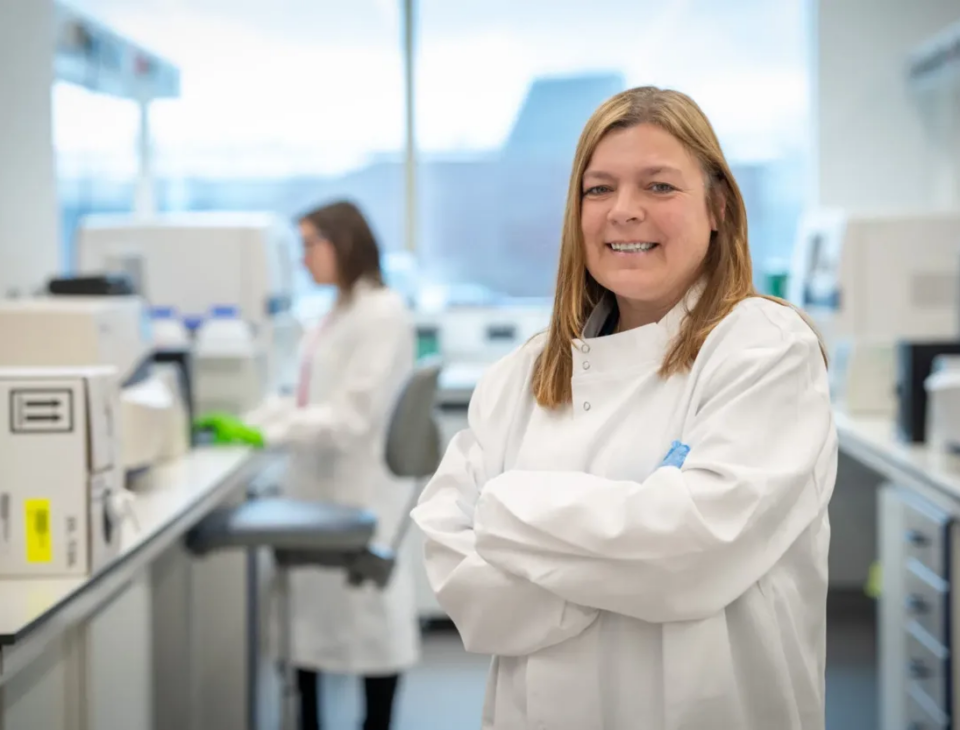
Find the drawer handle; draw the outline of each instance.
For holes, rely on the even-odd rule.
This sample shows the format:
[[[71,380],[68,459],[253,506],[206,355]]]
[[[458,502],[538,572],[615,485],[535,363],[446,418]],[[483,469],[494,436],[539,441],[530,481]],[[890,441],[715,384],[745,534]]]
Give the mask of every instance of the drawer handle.
[[[926,614],[930,612],[930,604],[921,596],[914,594],[910,594],[906,600],[906,606],[909,612],[917,614]]]
[[[931,675],[931,671],[922,660],[914,659],[909,662],[908,669],[910,677],[914,679],[920,680],[929,678]]]
[[[916,547],[924,547],[929,545],[931,541],[927,536],[918,530],[914,529],[906,530],[905,538],[908,543]]]

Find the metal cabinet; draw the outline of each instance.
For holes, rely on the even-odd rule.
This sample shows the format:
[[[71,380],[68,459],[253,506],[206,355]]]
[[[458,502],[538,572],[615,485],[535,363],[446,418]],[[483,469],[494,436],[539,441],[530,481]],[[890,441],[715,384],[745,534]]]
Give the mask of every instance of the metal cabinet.
[[[951,639],[956,633],[952,624],[953,603],[951,586],[955,583],[951,551],[960,541],[954,534],[957,528],[951,515],[910,489],[895,485],[885,485],[881,497],[880,515],[881,535],[880,555],[883,566],[884,586],[880,610],[881,692],[883,730],[949,730],[960,725],[953,722],[954,670]]]

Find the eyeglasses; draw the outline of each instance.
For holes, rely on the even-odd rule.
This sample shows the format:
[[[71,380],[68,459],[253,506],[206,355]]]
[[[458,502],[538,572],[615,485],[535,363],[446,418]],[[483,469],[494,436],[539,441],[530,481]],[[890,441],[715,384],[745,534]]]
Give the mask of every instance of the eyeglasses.
[[[317,237],[312,236],[308,237],[305,237],[302,239],[302,243],[304,250],[309,250],[325,242],[327,239],[321,237]]]

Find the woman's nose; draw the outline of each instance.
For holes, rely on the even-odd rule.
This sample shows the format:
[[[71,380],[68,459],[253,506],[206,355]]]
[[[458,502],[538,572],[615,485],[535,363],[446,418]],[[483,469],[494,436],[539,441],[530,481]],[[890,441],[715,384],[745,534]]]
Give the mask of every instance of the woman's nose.
[[[614,223],[621,224],[633,222],[642,222],[646,217],[646,212],[642,203],[638,196],[626,190],[621,190],[617,195],[609,213],[609,220]]]

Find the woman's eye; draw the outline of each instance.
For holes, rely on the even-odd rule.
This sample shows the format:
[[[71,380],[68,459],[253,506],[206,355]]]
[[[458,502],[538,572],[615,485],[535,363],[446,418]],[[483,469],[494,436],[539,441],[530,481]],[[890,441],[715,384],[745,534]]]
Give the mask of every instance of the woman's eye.
[[[672,185],[665,183],[655,183],[650,186],[653,192],[660,193],[668,193],[672,192],[676,190]]]
[[[600,185],[602,186],[596,186],[586,189],[583,194],[586,196],[591,196],[600,195],[609,192],[610,188],[607,186]]]

